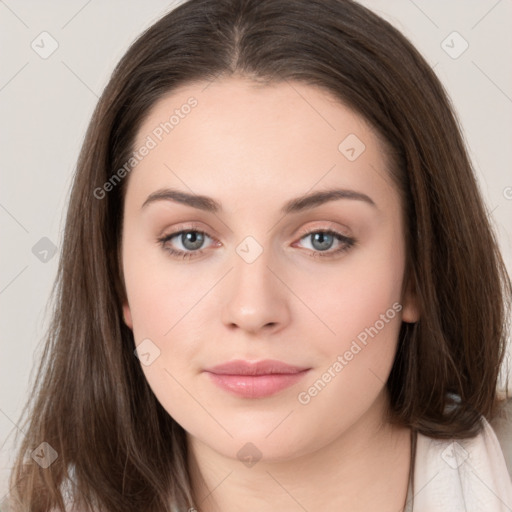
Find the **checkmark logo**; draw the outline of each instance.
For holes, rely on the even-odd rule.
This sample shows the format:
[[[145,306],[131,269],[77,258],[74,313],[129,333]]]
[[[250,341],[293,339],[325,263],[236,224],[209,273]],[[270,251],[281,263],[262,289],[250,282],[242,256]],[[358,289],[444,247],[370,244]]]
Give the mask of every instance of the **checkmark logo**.
[[[46,263],[52,259],[57,252],[57,248],[55,244],[47,237],[42,237],[32,248],[32,252],[42,263]]]
[[[161,352],[158,346],[150,339],[146,337],[136,348],[134,353],[140,361],[143,366],[149,366],[160,356]]]
[[[56,39],[50,34],[46,31],[42,31],[31,43],[31,48],[43,59],[47,59],[58,49],[59,45]]]
[[[452,31],[441,43],[441,47],[448,56],[453,59],[457,59],[469,48],[469,44],[465,38],[457,31]]]
[[[263,247],[259,244],[255,238],[251,236],[247,236],[236,248],[237,253],[246,263],[251,264],[261,255],[263,251]]]
[[[58,455],[57,451],[47,442],[43,442],[33,450],[31,454],[31,458],[40,466],[44,469],[48,468],[53,462],[57,459]]]
[[[366,147],[362,140],[353,133],[352,133],[345,137],[338,147],[339,152],[348,160],[351,162],[355,161],[361,154],[365,151]]]
[[[447,446],[443,451],[441,455],[442,459],[453,469],[456,469],[465,462],[469,455],[467,451],[462,445],[455,441]]]
[[[262,452],[252,443],[248,441],[237,453],[237,457],[246,467],[250,468],[254,466],[262,457]]]

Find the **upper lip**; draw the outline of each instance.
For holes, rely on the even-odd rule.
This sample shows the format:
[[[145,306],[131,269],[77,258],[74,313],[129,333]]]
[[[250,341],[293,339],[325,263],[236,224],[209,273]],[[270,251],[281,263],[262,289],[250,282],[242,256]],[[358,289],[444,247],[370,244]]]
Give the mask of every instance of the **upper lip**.
[[[309,368],[290,365],[280,361],[276,360],[248,361],[244,360],[235,360],[224,363],[205,369],[208,372],[221,375],[255,375],[282,374],[295,374],[309,369]]]

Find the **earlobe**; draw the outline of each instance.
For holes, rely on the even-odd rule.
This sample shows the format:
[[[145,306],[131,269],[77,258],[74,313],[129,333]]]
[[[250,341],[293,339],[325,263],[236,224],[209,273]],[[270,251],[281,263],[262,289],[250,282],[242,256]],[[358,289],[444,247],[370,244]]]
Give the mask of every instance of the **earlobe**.
[[[409,323],[414,323],[419,321],[420,317],[420,309],[418,297],[416,289],[412,279],[409,279],[403,298],[402,305],[403,305],[402,314],[402,321]]]
[[[123,304],[123,316],[125,324],[131,329],[133,330],[133,325],[130,308],[127,302]]]

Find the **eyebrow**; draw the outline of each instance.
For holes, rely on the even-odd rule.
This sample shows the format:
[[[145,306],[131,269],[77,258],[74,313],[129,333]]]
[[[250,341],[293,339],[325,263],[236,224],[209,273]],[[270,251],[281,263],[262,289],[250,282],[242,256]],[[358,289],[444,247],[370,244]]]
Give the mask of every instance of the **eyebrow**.
[[[351,190],[343,189],[330,189],[323,191],[316,192],[287,201],[282,208],[280,213],[287,214],[296,213],[317,207],[325,203],[336,200],[345,199],[362,201],[376,208],[375,202],[370,197],[363,193]],[[141,209],[145,208],[150,204],[159,201],[170,201],[182,204],[198,209],[213,213],[217,213],[222,212],[222,207],[220,203],[211,197],[189,193],[175,189],[167,188],[163,188],[151,193],[142,205]]]

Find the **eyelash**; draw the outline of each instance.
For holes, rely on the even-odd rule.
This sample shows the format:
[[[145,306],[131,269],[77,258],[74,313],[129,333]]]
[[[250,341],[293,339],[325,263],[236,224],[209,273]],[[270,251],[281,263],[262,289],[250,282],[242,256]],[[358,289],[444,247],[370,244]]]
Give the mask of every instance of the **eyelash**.
[[[332,251],[313,251],[309,256],[314,258],[318,257],[323,258],[332,258],[349,250],[356,244],[356,240],[354,238],[348,237],[331,229],[312,229],[302,234],[299,240],[301,240],[313,234],[320,233],[334,236],[342,244],[339,248]],[[214,239],[205,232],[199,229],[191,228],[187,229],[184,229],[165,235],[157,240],[165,251],[166,251],[174,257],[181,259],[190,259],[199,256],[206,251],[202,249],[195,251],[183,251],[174,249],[164,245],[173,238],[184,233],[196,233]]]

